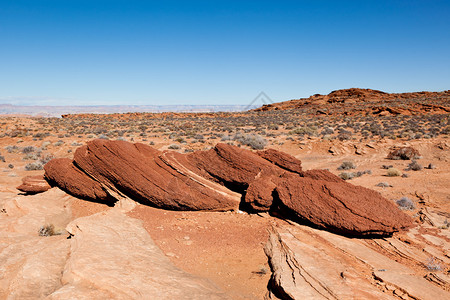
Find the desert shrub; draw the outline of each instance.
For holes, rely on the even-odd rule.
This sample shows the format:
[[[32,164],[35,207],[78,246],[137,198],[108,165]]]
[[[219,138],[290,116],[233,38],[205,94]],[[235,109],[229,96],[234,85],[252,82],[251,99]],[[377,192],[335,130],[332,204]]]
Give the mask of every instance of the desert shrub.
[[[58,230],[56,230],[53,224],[49,224],[51,225],[45,225],[41,226],[38,232],[39,236],[48,236],[61,235],[62,233],[62,231]]]
[[[41,170],[43,169],[43,164],[39,161],[35,162],[33,162],[26,165],[25,168],[26,171]]]
[[[26,154],[32,153],[37,151],[37,148],[33,146],[27,146],[21,149],[22,154],[23,153]]]
[[[322,130],[321,135],[332,135],[334,133],[334,129],[330,127],[326,127],[326,128]]]
[[[168,149],[177,150],[181,148],[179,145],[175,144],[172,144],[168,146]]]
[[[434,257],[430,257],[425,264],[425,267],[430,271],[440,271],[442,270],[442,266]]]
[[[401,171],[395,168],[389,168],[387,171],[387,176],[392,177],[400,176],[402,175]]]
[[[315,128],[307,127],[301,127],[297,128],[288,132],[289,135],[314,135],[316,132],[317,131],[313,129]]]
[[[388,169],[393,168],[393,165],[382,165],[382,169]]]
[[[385,188],[386,187],[391,187],[393,186],[386,182],[381,182],[377,184],[376,185],[376,186]]]
[[[41,154],[39,152],[37,153],[27,153],[24,157],[23,159],[26,160],[37,160],[39,159]]]
[[[415,205],[413,201],[407,197],[403,197],[396,201],[396,203],[400,209],[405,210],[413,210],[415,209]]]
[[[107,135],[101,134],[96,137],[99,139],[103,139],[108,140],[110,139],[106,136]]]
[[[352,134],[351,132],[344,129],[340,129],[339,132],[338,136],[337,137],[340,141],[351,140],[352,138]]]
[[[345,161],[336,169],[341,170],[346,170],[355,169],[356,167],[356,165],[351,161]]]
[[[393,150],[389,153],[387,157],[388,159],[397,160],[403,160],[417,159],[421,158],[419,152],[415,149],[411,147],[401,147]]]
[[[42,143],[42,149],[45,149],[50,145],[52,144],[48,141],[46,141]]]
[[[51,160],[55,158],[56,157],[52,154],[46,154],[44,155],[43,155],[39,161],[44,165],[50,161]]]
[[[365,174],[372,174],[372,171],[370,170],[363,170],[365,171],[360,171],[356,172],[356,177],[359,177]]]
[[[263,138],[263,137],[256,134],[244,134],[238,133],[233,137],[233,141],[234,140],[240,143],[240,144],[249,146],[253,149],[255,150],[259,150],[264,149],[267,143],[267,140]]]
[[[349,180],[355,177],[356,177],[356,173],[352,172],[343,172],[339,174],[340,175],[338,176],[344,180]]]
[[[5,157],[0,155],[0,161],[5,162],[6,162]]]
[[[16,153],[19,149],[19,147],[15,145],[11,146],[6,146],[5,149],[6,149],[8,153]]]
[[[14,165],[12,164],[8,164],[8,168],[13,169],[14,167]]]
[[[351,172],[343,172],[339,174],[339,177],[345,180],[349,180],[358,177],[360,177],[365,174],[370,174],[373,172],[370,170],[363,170],[365,171]]]
[[[53,144],[53,145],[57,147],[63,145],[64,143],[64,141],[60,140],[56,142]]]
[[[221,137],[221,141],[229,141],[233,138],[231,136],[227,135],[222,135]]]
[[[409,164],[408,165],[407,170],[411,170],[416,171],[422,170],[424,168],[415,160],[411,160],[413,161]]]

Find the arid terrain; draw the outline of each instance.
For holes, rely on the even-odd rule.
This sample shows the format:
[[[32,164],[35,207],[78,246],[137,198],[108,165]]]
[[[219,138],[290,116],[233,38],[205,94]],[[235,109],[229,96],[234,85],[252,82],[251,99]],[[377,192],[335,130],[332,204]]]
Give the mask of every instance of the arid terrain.
[[[231,113],[176,113],[74,114],[56,118],[1,116],[0,121],[0,299],[192,299],[450,299],[450,91],[390,94],[372,90],[350,89],[265,106],[249,112]],[[55,158],[73,159],[77,149],[96,139],[144,144],[159,150],[189,154],[212,149],[221,142],[253,151],[271,148],[288,154],[301,161],[302,170],[325,169],[354,185],[374,190],[393,204],[393,208],[407,214],[414,225],[409,229],[382,236],[359,236],[343,235],[268,211],[257,212],[240,209],[221,211],[195,211],[162,209],[125,199],[109,205],[75,197],[56,187],[41,193],[27,193],[16,189],[26,176],[44,175],[44,165]],[[412,149],[405,158],[397,150],[403,148]]]

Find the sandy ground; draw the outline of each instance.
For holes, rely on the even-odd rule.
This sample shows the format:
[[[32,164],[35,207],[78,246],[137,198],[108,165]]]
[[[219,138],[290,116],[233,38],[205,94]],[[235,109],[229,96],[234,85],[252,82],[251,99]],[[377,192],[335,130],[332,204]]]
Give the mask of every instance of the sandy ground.
[[[268,238],[268,229],[274,225],[286,224],[285,221],[263,214],[249,214],[242,212],[182,212],[168,211],[139,205],[127,215],[139,219],[154,241],[176,266],[188,272],[211,280],[235,299],[261,299],[267,291],[267,286],[271,272],[263,248]],[[343,161],[352,160],[357,167],[354,171],[371,170],[371,174],[367,174],[349,181],[354,184],[377,190],[388,199],[394,200],[407,196],[415,202],[416,209],[408,213],[419,223],[419,211],[424,208],[435,209],[450,219],[450,140],[446,138],[435,138],[410,141],[390,140],[360,142],[356,141],[334,142],[313,139],[301,141],[285,141],[282,146],[275,143],[267,146],[289,153],[301,160],[304,169],[327,169],[336,174],[341,173],[336,169]],[[42,140],[34,141],[29,137],[15,138],[5,137],[0,140],[0,152],[5,158],[6,162],[0,162],[1,177],[0,184],[2,195],[18,195],[15,187],[19,185],[23,176],[30,175],[43,174],[43,171],[25,171],[24,167],[30,161],[24,161],[22,153],[7,153],[5,146],[15,145],[22,147],[33,145],[39,148],[45,140],[51,143],[44,152],[51,153],[57,157],[71,157],[77,146],[72,146],[73,142],[84,143],[83,139],[71,137],[60,138],[51,136]],[[417,171],[404,171],[409,161],[396,161],[385,159],[389,149],[394,145],[398,146],[403,145],[412,146],[421,152],[422,158],[418,161],[425,167],[431,162],[436,168]],[[73,198],[69,203],[73,219],[110,209],[106,206]],[[391,165],[408,174],[407,178],[386,176],[386,170],[381,168],[382,165]],[[165,149],[169,143],[164,137],[152,138],[157,149]],[[35,123],[26,118],[7,120],[3,123],[19,122],[25,126]],[[375,186],[380,182],[387,182],[393,186],[384,188]],[[62,139],[66,144],[57,147],[52,144]],[[362,149],[362,155],[355,154],[355,148]],[[424,269],[411,263],[419,272]],[[207,143],[212,145],[219,140],[211,140]],[[330,153],[329,148],[334,147],[335,153]],[[9,163],[15,167],[9,168]]]

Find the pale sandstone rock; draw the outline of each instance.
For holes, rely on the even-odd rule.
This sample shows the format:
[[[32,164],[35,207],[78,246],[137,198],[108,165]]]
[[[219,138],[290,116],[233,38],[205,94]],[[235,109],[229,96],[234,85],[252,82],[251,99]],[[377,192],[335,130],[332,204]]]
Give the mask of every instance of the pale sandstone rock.
[[[450,293],[445,290],[448,286],[445,274],[437,273],[429,278],[424,278],[414,270],[393,260],[369,247],[366,241],[348,238],[303,226],[283,227],[273,232],[265,249],[270,261],[273,272],[270,287],[271,292],[267,294],[267,299],[275,299],[279,298],[290,299],[390,299],[395,291],[404,298],[425,299],[446,299],[450,298]],[[413,249],[407,249],[407,244],[400,247],[397,241],[389,244],[395,245],[399,255],[406,258],[409,254],[418,259],[423,259],[415,256]],[[439,281],[439,285],[431,283],[430,281]],[[389,247],[384,250],[389,252]]]
[[[62,278],[63,287],[57,290],[49,296],[49,299],[66,299],[70,298],[85,299],[155,299],[227,299],[226,295],[222,292],[209,281],[189,274],[175,267],[151,239],[138,220],[128,217],[116,208],[109,211],[78,219],[69,224],[67,228],[73,236],[70,241],[71,245],[71,252],[66,264]]]

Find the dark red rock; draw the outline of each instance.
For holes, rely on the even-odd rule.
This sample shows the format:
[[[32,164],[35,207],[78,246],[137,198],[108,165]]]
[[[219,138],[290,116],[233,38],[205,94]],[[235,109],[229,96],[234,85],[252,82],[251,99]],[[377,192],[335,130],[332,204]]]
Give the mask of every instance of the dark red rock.
[[[249,186],[246,192],[244,200],[245,205],[251,210],[254,211],[264,212],[270,210],[273,203],[273,193],[277,185],[271,180],[277,178],[271,177],[260,177],[252,182]]]
[[[300,176],[303,177],[310,178],[316,180],[323,180],[329,182],[345,182],[344,180],[337,176],[326,170],[321,170],[318,169],[314,170],[308,170],[301,173]]]
[[[337,182],[317,180],[311,178],[288,175],[277,182],[276,192],[280,203],[280,209],[286,214],[293,218],[313,224],[318,227],[331,231],[348,235],[384,235],[412,227],[412,221],[410,217],[402,212],[390,201],[382,197],[378,192],[362,187],[352,185],[346,182]]]
[[[50,161],[44,166],[45,174],[45,178],[52,186],[56,186],[73,196],[84,199],[108,204],[112,204],[116,201],[108,194],[103,186],[74,165],[72,160],[67,158],[58,158]],[[83,151],[86,147],[84,146],[77,150]]]
[[[45,166],[46,178],[49,182],[76,196],[90,200],[107,202],[114,198],[128,197],[143,204],[166,209],[179,210],[228,210],[240,208],[250,211],[270,211],[294,220],[307,222],[317,227],[344,234],[357,236],[374,234],[388,235],[411,226],[411,219],[393,204],[376,192],[365,188],[354,186],[325,170],[315,170],[303,171],[299,160],[292,156],[275,150],[270,150],[255,152],[226,144],[218,144],[213,149],[186,154],[170,151],[162,152],[143,144],[133,144],[121,141],[95,140],[76,150],[73,161],[66,159],[54,159]]]
[[[175,165],[170,165],[170,159],[162,160],[163,153],[143,144],[133,144],[122,141],[95,140],[75,152],[74,161],[77,167],[94,178],[103,185],[114,191],[124,195],[144,204],[161,208],[176,210],[225,210],[236,209],[239,205],[240,197],[232,195],[232,193],[222,193],[214,189],[213,185],[207,186],[194,178],[189,174],[181,172]]]
[[[288,171],[296,173],[302,173],[301,161],[295,158],[295,157],[283,152],[278,151],[274,149],[268,149],[266,150],[257,152],[258,155],[272,163],[277,166]]]
[[[27,176],[22,179],[22,184],[16,188],[19,190],[26,193],[31,194],[41,193],[46,191],[50,189],[51,187],[44,178],[44,176],[42,175],[39,175],[35,176]]]

